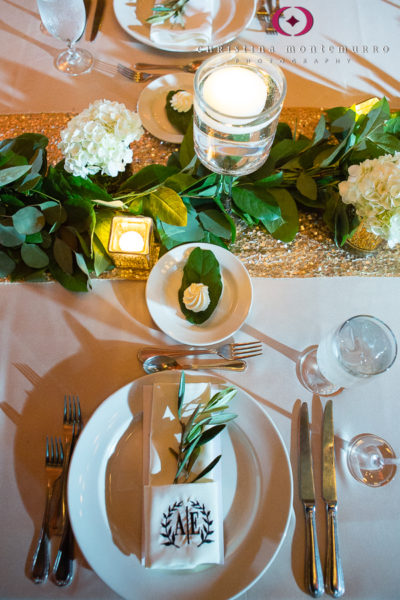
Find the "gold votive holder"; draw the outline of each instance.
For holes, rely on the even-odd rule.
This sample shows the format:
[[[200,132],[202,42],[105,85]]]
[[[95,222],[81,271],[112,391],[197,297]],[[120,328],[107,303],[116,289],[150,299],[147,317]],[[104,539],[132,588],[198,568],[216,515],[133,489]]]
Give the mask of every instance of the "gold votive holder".
[[[119,215],[112,218],[108,251],[115,265],[118,269],[149,271],[152,267],[157,259],[158,252],[155,252],[154,236],[153,231],[153,222],[151,218],[142,216]]]
[[[361,222],[351,237],[347,239],[345,245],[346,249],[355,254],[364,255],[369,255],[377,252],[383,241],[383,239],[376,235],[366,230],[365,226]]]

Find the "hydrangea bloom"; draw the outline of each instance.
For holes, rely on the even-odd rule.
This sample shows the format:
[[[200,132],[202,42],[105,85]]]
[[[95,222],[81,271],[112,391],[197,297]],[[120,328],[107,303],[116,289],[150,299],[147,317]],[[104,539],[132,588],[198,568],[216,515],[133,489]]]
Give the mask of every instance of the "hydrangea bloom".
[[[344,203],[354,205],[358,216],[362,221],[367,230],[387,240],[389,247],[393,247],[400,242],[400,151],[392,155],[387,155],[374,159],[368,159],[358,165],[349,166],[349,176],[347,180],[339,184],[339,191]]]
[[[187,91],[182,90],[175,93],[172,97],[170,101],[172,108],[179,112],[188,112],[192,108],[193,102],[193,95]]]
[[[65,157],[65,170],[76,176],[81,176],[85,178],[98,172],[115,177],[119,172],[124,171],[126,164],[132,162],[133,154],[129,146],[134,141],[139,139],[143,135],[143,130],[139,116],[126,108],[124,104],[105,100],[98,100],[68,122],[67,128],[61,131],[61,141],[58,145]]]

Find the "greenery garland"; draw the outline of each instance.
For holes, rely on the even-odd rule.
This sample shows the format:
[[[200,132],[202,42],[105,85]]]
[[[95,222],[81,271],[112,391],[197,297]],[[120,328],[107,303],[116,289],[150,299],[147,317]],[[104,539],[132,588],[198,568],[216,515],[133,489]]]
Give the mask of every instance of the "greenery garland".
[[[217,176],[206,169],[195,157],[191,125],[178,151],[171,155],[166,165],[155,164],[145,167],[133,175],[127,170],[116,178],[96,175],[86,179],[66,173],[62,161],[54,166],[47,166],[47,138],[39,134],[26,133],[0,142],[0,276],[16,280],[39,280],[49,274],[69,290],[86,291],[90,286],[90,278],[114,267],[108,248],[111,220],[116,213],[142,214],[153,217],[157,236],[163,252],[186,242],[208,242],[227,247],[236,239],[235,221],[223,205],[217,189]],[[359,223],[353,206],[342,203],[337,184],[346,179],[348,167],[370,158],[400,152],[400,113],[391,113],[387,99],[369,101],[357,106],[333,108],[322,114],[311,138],[297,134],[285,123],[279,123],[269,158],[259,170],[249,176],[233,179],[232,206],[234,216],[251,226],[260,226],[277,239],[288,242],[294,239],[298,231],[298,206],[319,210],[332,232],[336,243],[342,246]]]

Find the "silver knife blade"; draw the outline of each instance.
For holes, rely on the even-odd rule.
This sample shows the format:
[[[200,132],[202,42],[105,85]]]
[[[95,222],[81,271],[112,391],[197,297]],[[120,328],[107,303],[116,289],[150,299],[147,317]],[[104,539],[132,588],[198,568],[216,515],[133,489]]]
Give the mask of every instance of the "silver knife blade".
[[[325,587],[327,592],[336,598],[341,597],[345,591],[344,579],[339,550],[339,543],[337,521],[337,498],[335,465],[334,444],[333,405],[332,399],[326,403],[323,419],[322,446],[322,494],[326,504],[327,526],[327,542],[325,577]]]
[[[307,403],[304,402],[301,407],[300,414],[300,466],[299,470],[300,488],[300,496],[303,502],[315,503],[315,495],[313,471],[310,437],[309,426],[308,408]]]
[[[336,476],[335,467],[334,444],[333,408],[332,400],[329,400],[326,404],[323,419],[322,446],[322,496],[325,501],[333,504],[337,504]]]
[[[90,41],[93,42],[96,37],[100,27],[104,12],[105,8],[105,0],[97,0],[97,1],[94,18],[90,37]]]
[[[303,403],[300,410],[299,444],[300,448],[299,473],[299,486],[300,496],[303,502],[306,528],[305,569],[305,585],[309,593],[314,597],[322,596],[324,588],[322,570],[319,553],[316,530],[315,511],[315,496],[313,470],[309,425],[308,408],[307,403]]]

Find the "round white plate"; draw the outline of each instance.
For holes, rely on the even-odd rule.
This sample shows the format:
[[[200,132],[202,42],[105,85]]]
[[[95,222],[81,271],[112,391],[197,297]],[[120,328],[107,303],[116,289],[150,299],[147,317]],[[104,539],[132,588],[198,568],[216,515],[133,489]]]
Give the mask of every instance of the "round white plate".
[[[170,372],[145,376],[117,391],[99,406],[81,433],[72,458],[69,474],[68,487],[69,514],[76,539],[89,564],[108,586],[125,599],[152,600],[157,597],[166,600],[186,600],[191,596],[201,600],[233,598],[247,589],[262,575],[274,559],[281,546],[287,531],[292,505],[293,483],[288,455],[276,426],[256,401],[240,388],[232,403],[232,409],[238,416],[221,435],[222,449],[222,478],[224,514],[225,563],[194,571],[180,571],[145,569],[141,564],[142,491],[142,423],[139,416],[142,408],[142,386],[163,382],[179,382],[179,374]],[[187,372],[187,381],[208,381],[226,384],[221,378],[204,374],[193,375]]]
[[[167,95],[172,90],[184,90],[193,93],[193,87],[194,75],[189,73],[176,73],[174,74],[168,74],[158,78],[147,85],[140,94],[138,102],[138,112],[144,127],[153,135],[159,139],[169,142],[176,143],[181,143],[183,139],[183,135],[172,125],[168,119],[165,108]]]
[[[236,38],[243,30],[247,28],[254,16],[256,7],[256,0],[214,0],[213,30],[211,46],[218,46],[226,43]],[[140,0],[135,4],[126,0],[114,0],[113,5],[116,18],[123,29],[131,36],[142,43],[163,50],[181,52],[189,52],[198,51],[198,47],[194,45],[182,46],[183,45],[163,47],[155,44],[150,38],[150,24],[146,22],[146,18],[151,17],[154,0]]]
[[[196,346],[216,344],[230,337],[242,326],[250,311],[252,302],[252,285],[248,272],[242,263],[229,251],[216,245],[203,243],[191,243],[175,247],[163,256],[155,265],[151,271],[146,286],[146,300],[149,311],[153,319],[161,330],[175,340],[181,343]],[[217,306],[210,318],[201,325],[196,325],[187,321],[181,310],[178,298],[178,293],[182,280],[183,269],[192,250],[197,247],[211,250],[219,262],[223,287],[222,293]]]

